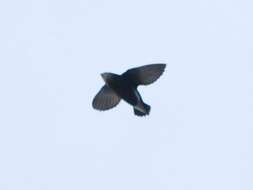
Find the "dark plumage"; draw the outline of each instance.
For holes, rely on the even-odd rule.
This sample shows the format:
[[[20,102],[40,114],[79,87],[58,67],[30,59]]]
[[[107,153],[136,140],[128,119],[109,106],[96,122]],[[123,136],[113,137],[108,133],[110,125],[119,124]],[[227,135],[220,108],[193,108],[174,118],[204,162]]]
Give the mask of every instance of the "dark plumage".
[[[143,102],[142,98],[137,89],[138,85],[148,85],[154,82],[161,76],[165,69],[166,65],[164,64],[151,64],[127,70],[126,72],[121,75],[110,73],[106,73],[100,74],[106,83],[101,89],[98,93],[93,100],[92,104],[93,108],[102,111],[110,109],[114,107],[119,103],[121,99],[125,100],[128,103],[133,106],[135,115],[140,116],[144,116],[149,114],[151,107]]]

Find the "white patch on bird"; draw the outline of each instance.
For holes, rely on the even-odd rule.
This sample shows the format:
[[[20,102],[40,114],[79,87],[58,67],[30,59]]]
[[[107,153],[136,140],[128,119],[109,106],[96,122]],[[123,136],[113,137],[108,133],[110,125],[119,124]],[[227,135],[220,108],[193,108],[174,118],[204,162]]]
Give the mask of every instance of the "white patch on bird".
[[[143,103],[140,95],[137,90],[134,90],[134,93],[137,98],[138,103],[135,107],[134,105],[134,108],[141,112],[146,113],[146,111]]]
[[[141,100],[141,99],[140,95],[137,90],[134,90],[134,93],[137,98],[138,102],[142,101]]]
[[[146,111],[142,103],[137,104],[139,105],[134,106],[134,108],[141,112],[146,113]]]

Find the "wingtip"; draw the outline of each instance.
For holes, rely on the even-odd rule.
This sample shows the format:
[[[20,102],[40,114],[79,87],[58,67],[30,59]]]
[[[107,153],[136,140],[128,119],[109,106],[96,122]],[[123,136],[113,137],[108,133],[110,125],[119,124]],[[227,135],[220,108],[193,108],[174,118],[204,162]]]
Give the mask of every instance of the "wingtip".
[[[163,67],[165,69],[167,64],[165,63],[159,63],[157,64],[162,66],[160,67]]]
[[[167,65],[166,63],[156,63],[152,64],[152,65],[160,67],[161,70],[165,70],[165,69]]]

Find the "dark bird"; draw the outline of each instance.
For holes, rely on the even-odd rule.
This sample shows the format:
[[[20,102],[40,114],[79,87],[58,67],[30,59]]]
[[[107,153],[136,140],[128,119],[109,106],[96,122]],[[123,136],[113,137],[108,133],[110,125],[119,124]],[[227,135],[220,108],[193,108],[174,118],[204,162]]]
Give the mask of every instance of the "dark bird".
[[[161,76],[165,69],[166,65],[164,64],[152,64],[126,70],[126,72],[120,75],[115,74],[106,72],[101,74],[102,77],[105,82],[105,84],[98,93],[93,100],[92,104],[93,108],[102,111],[110,109],[114,107],[119,103],[121,99],[125,100],[128,103],[133,106],[134,114],[138,116],[144,116],[149,114],[151,107],[145,103],[144,103],[140,94],[136,88],[140,85],[148,85],[154,82]]]

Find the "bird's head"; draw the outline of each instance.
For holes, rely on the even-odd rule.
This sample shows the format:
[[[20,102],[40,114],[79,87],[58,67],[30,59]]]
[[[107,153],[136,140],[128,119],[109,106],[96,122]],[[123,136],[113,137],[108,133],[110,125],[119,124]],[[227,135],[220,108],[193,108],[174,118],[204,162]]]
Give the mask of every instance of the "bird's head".
[[[104,72],[106,73],[102,73],[101,76],[105,82],[106,83],[108,84],[111,79],[113,78],[114,74],[112,73]]]

